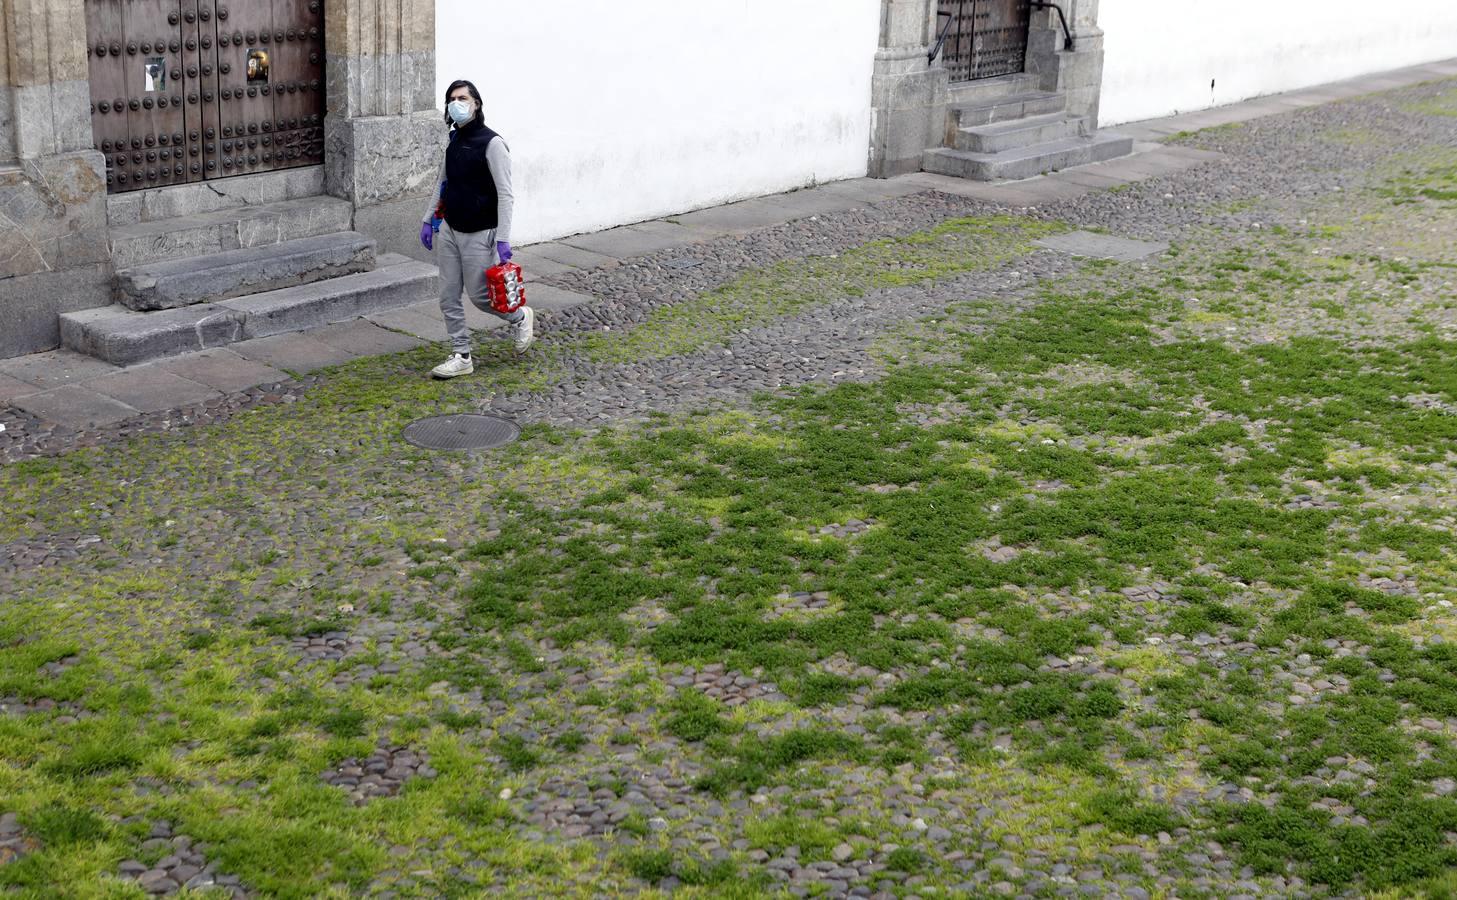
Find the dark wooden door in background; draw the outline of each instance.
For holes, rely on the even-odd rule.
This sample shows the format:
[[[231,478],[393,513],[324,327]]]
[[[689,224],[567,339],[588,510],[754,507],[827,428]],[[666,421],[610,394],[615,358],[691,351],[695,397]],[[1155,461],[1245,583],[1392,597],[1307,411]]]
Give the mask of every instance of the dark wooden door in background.
[[[324,48],[322,0],[85,0],[94,146],[106,156],[109,191],[114,193],[323,162]]]
[[[1030,17],[1029,0],[939,0],[939,10],[952,16],[943,54],[943,65],[948,69],[951,82],[966,81],[1024,72]]]

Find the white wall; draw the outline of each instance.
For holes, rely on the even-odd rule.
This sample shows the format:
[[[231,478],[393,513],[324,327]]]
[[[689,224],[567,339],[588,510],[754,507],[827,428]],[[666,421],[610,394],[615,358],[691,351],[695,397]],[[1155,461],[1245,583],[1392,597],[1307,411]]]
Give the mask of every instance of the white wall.
[[[487,124],[504,136],[512,149],[517,201],[514,240],[523,243],[618,225],[821,182],[866,175],[870,133],[870,80],[878,39],[880,0],[715,0],[706,4],[673,0],[440,0],[436,9],[439,96],[454,78],[472,79],[482,90]]]
[[[1457,57],[1457,0],[1219,0],[1102,0],[1098,23],[1105,33],[1105,62],[1100,123],[1106,125],[1163,116],[1381,71]]]

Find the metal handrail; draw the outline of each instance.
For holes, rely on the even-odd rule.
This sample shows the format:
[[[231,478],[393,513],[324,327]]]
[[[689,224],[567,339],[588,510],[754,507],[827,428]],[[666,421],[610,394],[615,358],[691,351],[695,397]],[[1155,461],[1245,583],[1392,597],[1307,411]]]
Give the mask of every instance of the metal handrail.
[[[1070,51],[1074,49],[1074,39],[1069,27],[1064,13],[1061,7],[1051,2],[1046,2],[1046,0],[1030,0],[1030,7],[1036,9],[1052,9],[1057,12],[1065,37],[1065,49]]]
[[[934,62],[935,58],[941,51],[949,32],[950,27],[954,21],[954,17],[952,13],[948,11],[937,11],[937,17],[946,17],[946,22],[941,28],[937,39],[928,57],[928,65]]]

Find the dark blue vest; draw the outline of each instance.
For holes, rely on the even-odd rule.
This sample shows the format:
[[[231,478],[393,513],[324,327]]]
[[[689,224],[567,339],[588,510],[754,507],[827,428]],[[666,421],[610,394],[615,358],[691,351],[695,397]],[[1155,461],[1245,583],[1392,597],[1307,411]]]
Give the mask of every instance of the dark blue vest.
[[[445,220],[455,232],[467,233],[496,228],[498,223],[498,194],[486,154],[488,145],[498,134],[475,121],[455,131],[446,153],[446,184],[443,194]]]

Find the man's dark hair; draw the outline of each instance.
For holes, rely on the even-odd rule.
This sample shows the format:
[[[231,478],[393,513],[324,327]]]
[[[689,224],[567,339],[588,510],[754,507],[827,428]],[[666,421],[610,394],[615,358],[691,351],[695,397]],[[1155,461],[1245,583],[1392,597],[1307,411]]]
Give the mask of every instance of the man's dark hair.
[[[458,80],[451,83],[445,94],[445,103],[447,107],[451,101],[451,94],[463,86],[478,105],[473,122],[484,126],[482,97],[474,84],[467,80]],[[447,110],[444,117],[445,122],[453,127],[456,127]]]

